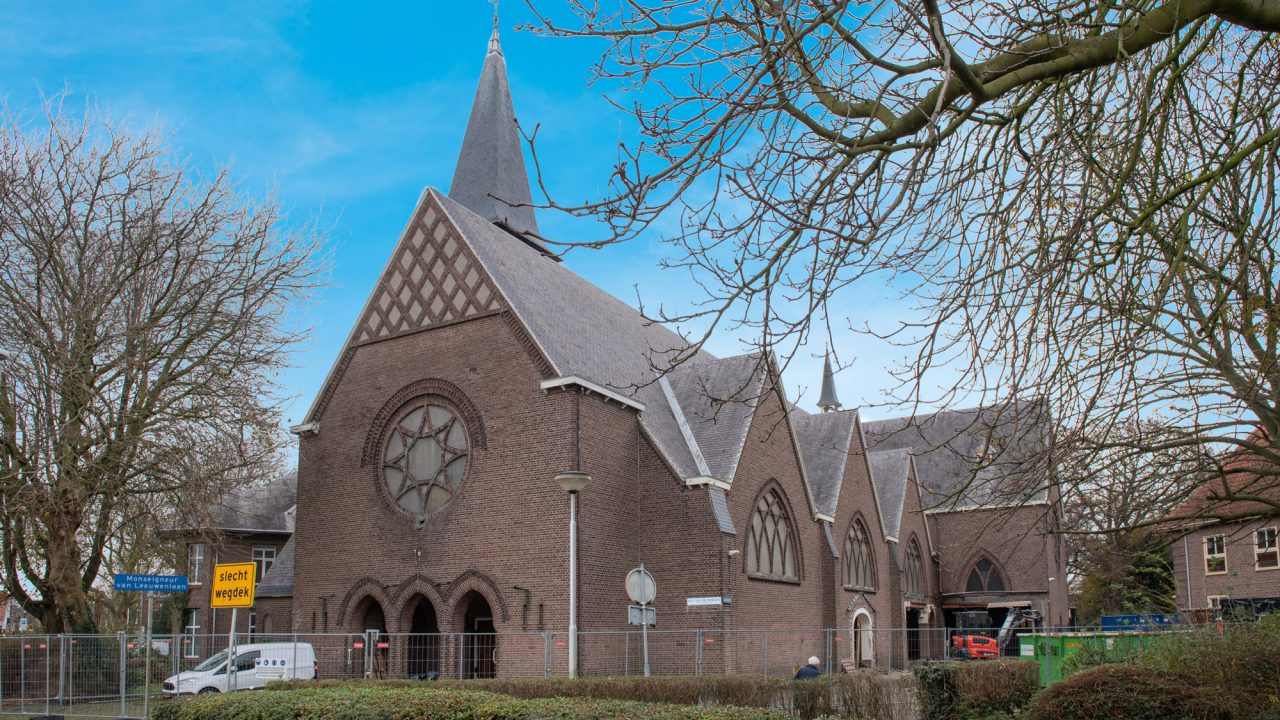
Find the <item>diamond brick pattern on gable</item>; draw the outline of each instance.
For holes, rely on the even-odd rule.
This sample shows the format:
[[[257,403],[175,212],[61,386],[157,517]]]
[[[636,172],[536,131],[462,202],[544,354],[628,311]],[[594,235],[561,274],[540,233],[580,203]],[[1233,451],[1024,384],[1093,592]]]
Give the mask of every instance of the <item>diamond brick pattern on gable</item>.
[[[362,344],[476,317],[500,310],[502,303],[490,280],[452,227],[436,207],[428,205],[418,216],[395,252],[360,322],[355,343]]]

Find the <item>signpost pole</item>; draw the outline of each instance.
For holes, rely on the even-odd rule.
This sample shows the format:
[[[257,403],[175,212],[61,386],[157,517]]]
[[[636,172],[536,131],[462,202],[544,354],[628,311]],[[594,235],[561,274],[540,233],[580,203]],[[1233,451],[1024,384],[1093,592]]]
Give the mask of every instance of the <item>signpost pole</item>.
[[[648,617],[647,610],[648,602],[652,599],[646,596],[642,596],[641,610],[642,622],[642,643],[643,677],[650,677],[649,649],[648,638]],[[640,562],[640,568],[642,575],[647,575],[643,562]]]
[[[229,691],[234,692],[236,688],[235,654],[236,632],[236,628],[238,608],[233,607],[232,611],[229,636],[228,653],[228,661],[227,670],[229,683],[228,684]]]
[[[154,592],[147,592],[146,624],[144,635],[145,646],[144,681],[143,718],[149,718],[150,678],[152,643],[152,625]]]
[[[642,625],[642,642],[643,674],[645,678],[650,677],[649,651],[648,634],[647,630],[648,624],[647,603],[641,603]]]

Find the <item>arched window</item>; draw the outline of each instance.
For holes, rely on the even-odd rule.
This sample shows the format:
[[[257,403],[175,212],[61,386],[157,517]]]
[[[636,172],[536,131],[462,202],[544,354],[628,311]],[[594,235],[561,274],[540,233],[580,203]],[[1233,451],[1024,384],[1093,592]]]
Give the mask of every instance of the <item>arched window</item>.
[[[1004,592],[1007,587],[1001,574],[992,562],[986,558],[981,558],[972,568],[967,579],[965,592]]]
[[[799,581],[797,557],[794,537],[787,512],[781,497],[776,490],[771,489],[760,496],[752,514],[746,549],[746,567],[749,575],[768,579],[794,581]]]
[[[861,520],[857,518],[851,525],[847,534],[843,550],[843,583],[846,588],[871,591],[876,589],[876,573],[872,548],[867,531]]]
[[[913,536],[908,545],[905,558],[904,575],[904,594],[920,596],[926,594],[926,588],[923,559],[920,548]]]

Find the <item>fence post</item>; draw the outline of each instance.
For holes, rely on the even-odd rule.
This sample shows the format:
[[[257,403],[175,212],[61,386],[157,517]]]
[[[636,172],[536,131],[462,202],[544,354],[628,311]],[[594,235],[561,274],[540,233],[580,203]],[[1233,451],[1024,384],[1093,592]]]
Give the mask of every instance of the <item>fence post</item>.
[[[696,631],[695,642],[695,675],[700,676],[702,673],[702,661],[703,639],[703,630],[699,627]]]
[[[119,655],[119,665],[118,669],[119,675],[120,705],[120,717],[126,717],[126,669],[127,655],[126,640],[124,631],[118,631],[117,636]],[[228,672],[232,672],[231,667]]]
[[[459,680],[465,679],[465,649],[464,634],[460,633],[456,635],[457,639],[457,650],[456,654],[457,662],[457,672]]]
[[[769,671],[768,653],[769,643],[769,629],[764,629],[763,650],[763,659],[764,663],[763,674],[768,677]]]
[[[27,645],[27,637],[20,635],[18,637],[20,652],[20,672],[19,677],[20,699],[20,714],[25,714],[25,688],[26,684],[25,665],[25,652]]]
[[[59,706],[67,704],[65,695],[67,666],[67,651],[68,639],[66,634],[59,634],[59,665],[58,688],[58,702]]]

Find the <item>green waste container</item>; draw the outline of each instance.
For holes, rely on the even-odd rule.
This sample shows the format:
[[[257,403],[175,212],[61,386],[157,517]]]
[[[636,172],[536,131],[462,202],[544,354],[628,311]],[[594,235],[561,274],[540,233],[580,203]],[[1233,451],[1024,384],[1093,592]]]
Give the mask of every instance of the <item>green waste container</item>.
[[[1027,633],[1019,636],[1019,654],[1021,658],[1034,660],[1040,665],[1041,686],[1047,686],[1064,679],[1063,663],[1084,648],[1105,648],[1109,651],[1125,654],[1139,651],[1150,644],[1160,633],[1138,632],[1064,632],[1060,633]]]

